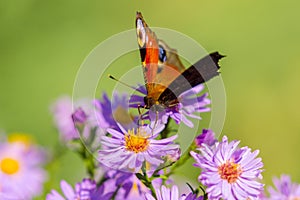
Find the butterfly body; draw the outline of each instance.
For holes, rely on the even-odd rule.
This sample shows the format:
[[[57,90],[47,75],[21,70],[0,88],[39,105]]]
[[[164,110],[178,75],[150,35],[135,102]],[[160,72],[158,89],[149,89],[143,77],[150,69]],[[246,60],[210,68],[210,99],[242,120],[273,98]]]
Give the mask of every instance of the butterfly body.
[[[137,12],[136,21],[136,27],[138,43],[139,46],[147,94],[144,98],[145,108],[149,109],[156,112],[159,112],[168,108],[176,107],[180,101],[180,95],[186,91],[218,75],[219,66],[218,62],[223,56],[216,52],[208,55],[201,59],[193,65],[186,69],[185,68],[180,60],[176,50],[171,48],[164,42],[158,39],[156,35],[148,26],[144,20],[141,13]]]
[[[151,96],[148,95],[144,97],[145,108],[150,109],[155,112],[159,112],[165,110],[167,108],[171,108],[169,107],[175,106],[179,103],[177,99],[171,100],[172,101],[161,99],[163,100],[157,100],[155,99]]]

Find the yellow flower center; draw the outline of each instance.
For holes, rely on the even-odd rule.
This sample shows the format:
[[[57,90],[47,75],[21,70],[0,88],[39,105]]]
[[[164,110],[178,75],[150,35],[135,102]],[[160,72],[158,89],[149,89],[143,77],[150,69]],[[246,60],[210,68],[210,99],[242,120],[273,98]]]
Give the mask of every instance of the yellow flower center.
[[[17,173],[19,170],[19,162],[17,160],[10,158],[4,158],[0,163],[0,168],[2,171],[3,172],[10,175]]]
[[[27,148],[28,147],[30,146],[32,142],[32,138],[28,135],[20,133],[12,133],[14,134],[10,134],[8,137],[8,142],[13,143],[19,142],[24,144]]]
[[[227,161],[227,162],[219,166],[218,171],[218,172],[222,179],[223,179],[228,181],[228,183],[235,183],[237,179],[238,179],[242,172],[241,166],[240,165],[230,161]]]
[[[146,133],[142,131],[143,130],[139,128],[138,127],[136,135],[134,132],[134,129],[130,130],[128,130],[128,134],[126,135],[125,136],[125,145],[127,150],[132,151],[136,153],[143,152],[147,150],[149,145],[149,142],[148,137]]]

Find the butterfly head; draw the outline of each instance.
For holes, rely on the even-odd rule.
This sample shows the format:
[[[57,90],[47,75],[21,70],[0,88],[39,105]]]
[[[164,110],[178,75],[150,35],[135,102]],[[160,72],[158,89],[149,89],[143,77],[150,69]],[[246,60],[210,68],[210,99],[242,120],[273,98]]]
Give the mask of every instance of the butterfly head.
[[[146,107],[144,108],[149,109],[153,112],[156,113],[157,113],[165,111],[166,107],[164,104],[162,104],[159,102],[155,100],[152,97],[146,96],[144,98],[145,105]]]
[[[159,105],[159,102],[150,96],[145,96],[144,98],[144,102],[146,107],[144,108],[149,109],[151,109],[153,106],[156,107],[156,105]],[[155,107],[154,109],[156,109]]]

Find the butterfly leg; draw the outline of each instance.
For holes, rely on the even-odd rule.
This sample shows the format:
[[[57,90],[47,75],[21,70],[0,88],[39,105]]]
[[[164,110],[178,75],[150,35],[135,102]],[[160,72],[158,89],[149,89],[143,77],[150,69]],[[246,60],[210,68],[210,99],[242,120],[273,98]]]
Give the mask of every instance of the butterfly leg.
[[[144,125],[143,114],[145,110],[146,107],[144,106],[138,105],[138,111],[139,113],[138,126],[142,125],[140,126],[143,126]],[[141,120],[141,125],[140,123]],[[142,111],[141,109],[142,107]]]
[[[156,110],[155,113],[155,119],[154,126],[152,128],[152,135],[150,136],[153,136],[155,128],[156,128],[158,121],[159,115],[159,111]]]

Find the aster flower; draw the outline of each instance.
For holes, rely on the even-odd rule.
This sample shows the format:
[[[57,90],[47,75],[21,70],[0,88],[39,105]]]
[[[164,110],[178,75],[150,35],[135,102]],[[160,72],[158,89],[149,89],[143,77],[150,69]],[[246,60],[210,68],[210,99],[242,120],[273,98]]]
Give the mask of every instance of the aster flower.
[[[128,111],[129,106],[128,105],[128,95],[126,94],[119,94],[118,92],[114,92],[112,100],[110,100],[107,94],[103,92],[102,100],[97,99],[93,101],[97,111],[96,114],[97,120],[100,127],[105,129],[110,128],[118,129],[119,130],[117,123],[121,124],[122,126],[126,128],[132,126],[136,119]]]
[[[224,136],[221,142],[217,142],[212,148],[205,144],[198,150],[202,153],[191,152],[192,157],[194,158],[196,162],[195,166],[200,167],[202,171],[198,179],[201,183],[207,187],[208,199],[219,199],[221,198],[225,200],[246,199],[256,199],[260,194],[263,189],[263,185],[257,180],[263,178],[261,174],[263,165],[260,158],[256,158],[259,152],[258,150],[251,152],[251,149],[247,147],[238,148],[239,141],[233,141],[229,143],[226,136]]]
[[[54,116],[54,120],[60,134],[62,141],[68,142],[72,140],[79,139],[83,139],[85,144],[88,140],[90,143],[95,141],[89,141],[90,137],[91,138],[95,139],[95,135],[99,136],[104,134],[103,130],[97,126],[97,122],[96,117],[93,110],[93,106],[89,104],[89,100],[85,99],[82,99],[75,102],[72,102],[71,98],[67,96],[58,99],[51,108],[52,112]],[[82,130],[76,130],[79,124]],[[91,144],[86,144],[89,145]]]
[[[24,154],[25,152],[27,156],[31,157],[31,164],[36,165],[41,165],[45,164],[48,160],[49,156],[47,151],[43,148],[39,146],[35,145],[35,144],[32,137],[29,135],[25,133],[17,132],[12,132],[14,133],[10,133],[4,140],[5,141],[6,139],[8,145],[9,144],[14,144],[18,145],[23,146],[24,150]],[[5,144],[5,142],[2,143]]]
[[[41,166],[45,163],[41,163],[45,160],[44,152],[39,152],[39,148],[34,148],[31,146],[27,146],[19,142],[13,142],[11,143],[5,142],[0,144],[0,199],[16,199],[29,200],[38,195],[42,192],[43,188],[43,184],[47,178],[47,174]]]
[[[208,129],[203,129],[201,134],[196,137],[195,139],[195,143],[198,148],[202,147],[203,144],[205,144],[209,146],[210,146],[214,145],[217,141],[216,136],[215,138],[215,134],[212,130]]]
[[[180,145],[176,145],[172,142],[176,139],[177,135],[172,136],[168,138],[159,140],[155,140],[155,139],[165,126],[163,125],[157,125],[154,130],[149,126],[143,126],[136,128],[131,129],[127,131],[121,126],[119,126],[121,131],[110,129],[106,130],[111,134],[112,137],[107,136],[103,136],[101,141],[102,145],[102,150],[99,151],[99,161],[106,166],[114,169],[123,170],[136,173],[140,171],[144,162],[148,162],[152,168],[155,168],[164,162],[163,156],[172,155],[178,151]]]
[[[179,148],[177,151],[172,154],[167,155],[167,160],[165,160],[172,163],[175,162],[179,160],[181,156],[181,151]]]
[[[268,190],[270,194],[270,198],[266,198],[266,199],[275,200],[295,200],[300,199],[300,184],[292,182],[290,176],[286,175],[280,175],[282,176],[278,179],[279,178],[274,178],[273,181],[275,188],[271,187],[268,188]]]
[[[203,197],[197,197],[197,195],[192,193],[187,194],[184,194],[180,196],[179,195],[178,187],[174,185],[171,189],[167,188],[164,186],[155,190],[157,198],[157,200],[199,200],[203,200]],[[145,195],[145,200],[156,200],[151,194],[147,193]]]
[[[104,180],[103,184],[106,189],[105,188],[105,193],[110,192],[116,193],[115,194],[114,199],[117,200],[144,200],[144,194],[146,193],[150,193],[150,189],[146,187],[144,183],[142,183],[142,181],[137,178],[136,174],[128,172],[121,171],[104,167],[104,168],[106,172],[104,176],[105,182]],[[173,183],[173,180],[169,179],[167,179],[155,178],[152,182],[153,187],[156,188],[161,187],[162,183],[169,185]],[[165,171],[161,170],[160,170],[157,175],[163,175]],[[152,176],[150,171],[147,173],[148,177]],[[146,168],[150,168],[147,164]]]
[[[143,194],[147,192],[150,192],[148,188],[138,179],[134,173],[129,173],[112,169],[108,169],[105,175],[106,180],[103,184],[105,188],[105,192],[110,192],[115,193],[115,195],[114,199],[117,200],[143,200]]]
[[[73,110],[73,104],[71,98],[67,96],[57,99],[56,102],[51,106],[51,110],[54,116],[54,120],[60,134],[61,139],[65,141],[69,141],[75,138],[79,138],[79,136],[71,116],[72,116]]]
[[[88,179],[84,179],[80,182],[75,185],[75,189],[65,181],[64,180],[60,182],[61,189],[64,195],[64,197],[55,190],[53,190],[46,196],[46,200],[71,200],[75,199],[86,200],[110,200],[113,194],[114,193],[104,193],[104,187],[97,188],[96,182],[94,180]]]
[[[82,106],[87,107],[88,103],[87,101],[83,100],[82,101],[77,103],[73,103],[71,98],[68,96],[65,96],[58,98],[55,103],[51,106],[51,112],[53,113],[55,125],[56,125],[58,130],[60,134],[61,139],[64,141],[69,141],[74,139],[78,139],[81,137],[80,136],[74,124],[74,122],[72,118],[73,111],[77,108]]]
[[[198,85],[185,92],[181,94],[178,98],[179,103],[175,106],[165,108],[165,110],[158,113],[154,112],[150,109],[148,112],[144,113],[143,117],[152,121],[159,121],[159,123],[167,123],[167,120],[170,116],[178,124],[181,122],[192,128],[194,124],[187,117],[198,119],[202,118],[194,113],[210,112],[210,108],[206,107],[211,101],[207,98],[208,94],[206,93],[198,97],[196,95],[204,89],[204,85]],[[135,108],[139,106],[142,107],[145,105],[144,101],[144,97],[137,95],[132,95],[130,98],[130,107]],[[140,86],[139,91],[147,95],[147,91]]]
[[[73,122],[76,124],[83,124],[87,121],[88,117],[84,110],[83,109],[79,107],[79,109],[78,107],[72,115]]]

